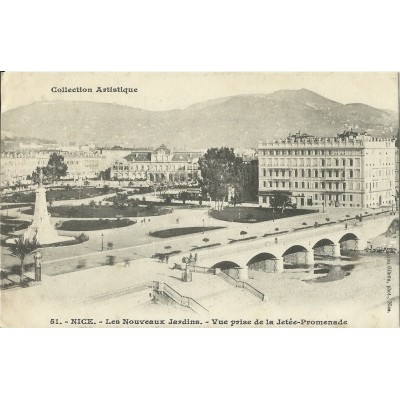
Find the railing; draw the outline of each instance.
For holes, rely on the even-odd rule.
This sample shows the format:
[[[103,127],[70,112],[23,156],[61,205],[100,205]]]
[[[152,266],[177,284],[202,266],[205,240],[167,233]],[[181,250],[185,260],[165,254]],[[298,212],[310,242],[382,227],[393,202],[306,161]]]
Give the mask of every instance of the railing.
[[[139,284],[130,286],[115,290],[91,296],[90,297],[78,298],[72,301],[74,304],[85,303],[92,303],[97,302],[101,300],[106,300],[110,298],[113,298],[117,296],[121,296],[135,293],[139,291],[148,289],[153,287],[153,282],[147,282]]]
[[[205,315],[209,313],[209,311],[192,298],[185,296],[183,296],[174,289],[167,284],[163,282],[152,281],[152,285],[153,289],[163,293],[180,305],[191,309],[198,314]]]
[[[237,280],[226,273],[222,271],[221,272],[221,273],[217,275],[219,276],[226,281],[232,285],[236,287],[238,282]]]
[[[242,282],[243,284],[243,288],[254,295],[255,296],[259,298],[263,301],[267,301],[267,295],[266,295],[255,288],[246,282]],[[241,282],[240,280],[239,282]]]
[[[199,273],[210,274],[214,274],[215,276],[215,269],[212,268],[202,267],[194,265],[193,266],[189,266],[189,271],[192,272]]]
[[[263,301],[267,301],[267,296],[263,293],[246,282],[238,280],[237,280],[226,273],[227,272],[222,271],[219,275],[220,277],[232,285],[238,288],[242,288],[257,297]]]

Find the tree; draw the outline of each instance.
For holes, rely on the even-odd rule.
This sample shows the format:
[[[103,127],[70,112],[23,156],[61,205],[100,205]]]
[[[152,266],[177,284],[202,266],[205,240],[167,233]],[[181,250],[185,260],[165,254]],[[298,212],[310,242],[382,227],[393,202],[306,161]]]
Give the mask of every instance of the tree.
[[[61,155],[56,153],[52,153],[49,158],[49,160],[46,167],[37,167],[36,170],[32,172],[31,177],[32,181],[37,184],[39,181],[40,169],[43,173],[43,180],[49,182],[53,182],[60,179],[60,177],[67,175],[68,166],[64,161],[64,157]]]
[[[105,170],[100,172],[99,174],[99,178],[105,180],[110,180],[111,178],[111,167],[110,167],[106,169]]]
[[[113,201],[113,205],[118,208],[123,208],[125,207],[128,200],[128,198],[127,194],[123,193],[119,193],[114,197]]]
[[[171,196],[166,196],[165,198],[165,202],[168,206],[169,205],[172,203],[172,199]]]
[[[181,191],[183,192],[180,192],[179,196],[180,200],[183,202],[184,206],[186,202],[189,198],[189,193],[186,191]]]
[[[236,191],[240,191],[243,180],[243,158],[235,156],[233,148],[224,148],[212,148],[208,149],[205,155],[199,159],[199,166],[201,173],[201,178],[199,181],[202,190],[215,201],[217,209],[222,210],[225,198],[227,197],[230,188]]]
[[[36,167],[36,168],[28,178],[29,179],[33,182],[31,183],[38,184],[39,182],[40,169],[41,170],[43,170],[43,178],[44,176],[44,168],[38,167]]]
[[[36,250],[40,246],[35,236],[32,240],[21,237],[16,239],[14,244],[11,244],[10,249],[10,255],[15,256],[13,257],[19,258],[20,262],[20,284],[23,280],[24,268],[24,264],[25,258]]]
[[[235,193],[231,196],[230,200],[230,204],[234,206],[235,208],[237,204],[241,204],[241,198],[240,194],[235,191]]]
[[[64,157],[61,155],[56,153],[52,153],[46,166],[44,172],[45,176],[51,181],[59,180],[61,176],[62,177],[67,175],[68,166],[66,165],[64,161]]]
[[[286,207],[292,206],[292,203],[290,197],[285,193],[281,193],[277,192],[271,197],[270,202],[271,206],[275,209],[277,208],[281,208],[282,212],[283,213]]]

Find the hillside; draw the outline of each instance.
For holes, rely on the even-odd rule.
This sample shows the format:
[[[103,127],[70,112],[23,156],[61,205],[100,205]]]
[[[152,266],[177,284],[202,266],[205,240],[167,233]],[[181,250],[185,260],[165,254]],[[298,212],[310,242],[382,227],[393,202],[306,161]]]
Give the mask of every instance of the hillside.
[[[55,101],[57,102],[38,102],[1,113],[2,130],[7,131],[18,137],[56,140],[61,143],[74,142],[83,144],[94,143],[98,145],[151,146],[161,143],[172,146],[199,148],[226,145],[237,147],[256,147],[261,139],[284,137],[299,130],[315,135],[326,136],[334,135],[351,126],[358,130],[367,131],[379,136],[393,136],[398,130],[398,118],[395,112],[377,109],[364,104],[351,104],[343,105],[305,89],[299,90],[284,90],[265,95],[245,95],[216,99],[192,105],[182,110],[160,111],[150,111],[109,103]]]

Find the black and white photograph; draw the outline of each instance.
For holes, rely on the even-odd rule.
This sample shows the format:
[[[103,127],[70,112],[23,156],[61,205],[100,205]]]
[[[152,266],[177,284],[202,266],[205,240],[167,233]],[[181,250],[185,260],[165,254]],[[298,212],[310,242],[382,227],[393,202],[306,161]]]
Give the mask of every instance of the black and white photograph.
[[[399,73],[352,72],[286,73],[215,72],[175,73],[6,72],[1,74],[1,323],[3,327],[184,328],[304,328],[399,327]]]

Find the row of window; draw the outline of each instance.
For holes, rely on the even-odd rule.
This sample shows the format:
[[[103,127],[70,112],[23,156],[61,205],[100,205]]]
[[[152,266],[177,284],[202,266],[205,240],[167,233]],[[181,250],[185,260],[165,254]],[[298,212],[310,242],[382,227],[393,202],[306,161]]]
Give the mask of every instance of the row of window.
[[[136,172],[132,173],[128,171],[113,171],[114,176],[136,177],[142,177],[155,175],[158,176],[184,176],[186,175],[196,177],[198,176],[197,170],[192,173],[189,171],[180,171],[167,173],[159,172],[150,172],[146,171],[140,172]]]
[[[380,169],[379,170],[375,170],[365,171],[365,176],[366,178],[385,177],[390,176],[395,174],[395,171],[391,169],[383,169],[385,170]]]
[[[357,155],[361,154],[361,150],[321,150],[308,149],[304,150],[260,150],[260,155],[314,155]]]
[[[270,166],[306,166],[339,167],[337,168],[346,167],[354,167],[352,166],[360,167],[360,158],[353,159],[353,158],[346,159],[344,158],[340,159],[322,158],[313,158],[315,159],[307,158],[269,158],[267,159],[261,159],[260,165],[265,166],[265,165]]]
[[[301,189],[299,188],[308,189],[335,190],[345,191],[347,186],[349,189],[349,185],[346,186],[346,183],[329,182],[329,183],[308,182],[300,181],[301,182],[295,181],[296,182],[288,181],[290,182],[280,181],[263,181],[261,187],[265,188],[288,189]],[[351,185],[355,190],[360,189],[360,184],[358,183],[353,184],[355,185]]]
[[[394,185],[395,184],[391,181],[377,181],[373,182],[369,182],[365,184],[365,187],[368,191],[368,188],[370,192],[377,189],[385,190],[386,189],[391,189]]]
[[[305,169],[291,171],[281,170],[262,169],[261,176],[266,177],[266,176],[273,177],[286,177],[290,178],[292,177],[315,178],[361,178],[360,170],[348,170],[345,174],[345,171],[332,171],[310,170],[312,169],[304,170]]]
[[[314,200],[330,200],[349,201],[353,201],[354,196],[352,194],[334,195],[328,194],[330,195],[318,194],[314,194]]]
[[[347,204],[342,201],[345,201],[344,196],[341,200],[340,196],[334,195],[321,195],[320,198],[315,198],[314,201],[314,205],[322,204],[324,203],[328,206],[336,206],[337,202],[341,201],[343,202],[339,204],[344,207],[347,207],[345,206],[354,207],[352,206],[360,207],[360,204],[348,203]],[[300,201],[301,205],[313,206],[313,199],[308,199],[305,203],[304,198],[300,198]],[[264,204],[267,203],[267,196],[262,196],[262,201]],[[353,197],[351,194],[347,199],[347,201],[352,201],[353,201]],[[351,196],[352,200],[349,200]]]
[[[113,170],[124,170],[137,171],[141,170],[142,171],[146,170],[157,171],[171,171],[184,170],[184,169],[196,171],[198,168],[196,167],[192,168],[192,166],[188,165],[154,165],[150,164],[140,165],[125,165],[120,164],[116,165],[113,165]]]

